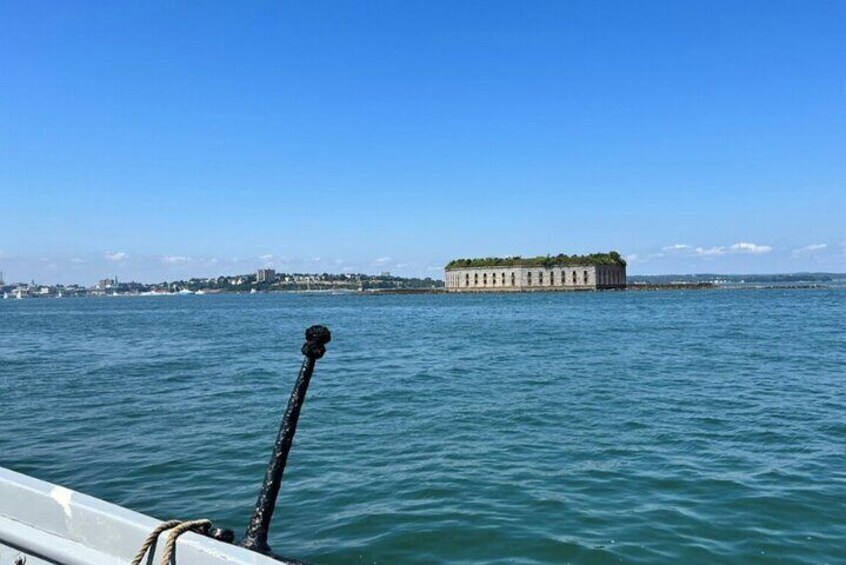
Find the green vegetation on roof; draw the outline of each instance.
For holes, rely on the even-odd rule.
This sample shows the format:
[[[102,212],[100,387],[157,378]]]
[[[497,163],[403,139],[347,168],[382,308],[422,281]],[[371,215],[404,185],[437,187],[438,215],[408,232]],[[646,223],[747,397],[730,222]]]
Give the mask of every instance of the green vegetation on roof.
[[[523,258],[519,256],[502,258],[493,257],[470,259],[454,259],[447,264],[446,269],[452,269],[472,267],[544,267],[567,266],[598,265],[616,265],[625,266],[626,262],[617,251],[611,251],[607,253],[596,253],[585,255],[571,255],[561,254],[554,256],[549,255],[529,258]]]

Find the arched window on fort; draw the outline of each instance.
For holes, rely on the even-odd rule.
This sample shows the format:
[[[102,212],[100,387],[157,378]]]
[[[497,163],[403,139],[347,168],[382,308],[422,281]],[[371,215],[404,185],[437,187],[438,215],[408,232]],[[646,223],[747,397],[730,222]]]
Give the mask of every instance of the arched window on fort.
[[[503,272],[501,274],[501,282],[502,286],[505,286],[506,284],[506,274],[507,273]]]
[[[543,285],[543,272],[541,271],[539,272],[538,273],[538,285],[541,286]]]
[[[514,272],[512,272],[511,275],[511,286],[516,286],[516,277]]]
[[[583,282],[586,286],[588,283],[588,272],[586,269],[583,273]]]
[[[533,273],[529,272],[527,274],[527,286],[531,286],[532,284],[532,274]]]
[[[487,286],[487,273],[483,273],[483,286]]]
[[[478,286],[478,273],[474,273],[474,286]]]
[[[572,274],[572,284],[575,285],[577,284],[577,275],[575,271],[573,271]]]

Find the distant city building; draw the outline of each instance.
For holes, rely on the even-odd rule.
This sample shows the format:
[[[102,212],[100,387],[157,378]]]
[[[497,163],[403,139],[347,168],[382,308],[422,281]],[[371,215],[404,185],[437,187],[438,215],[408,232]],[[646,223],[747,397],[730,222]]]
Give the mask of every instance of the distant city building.
[[[257,269],[257,282],[261,283],[266,282],[274,282],[276,278],[276,273],[274,269]]]
[[[445,268],[446,289],[450,292],[470,292],[549,291],[623,289],[626,285],[626,263],[616,251],[606,254],[596,254],[581,256],[540,257],[527,259],[513,258],[462,259],[453,261]]]
[[[98,282],[97,286],[99,289],[103,289],[110,288],[114,286],[116,286],[117,282],[116,279],[110,279],[106,278],[108,279],[103,279]]]
[[[380,277],[382,277],[386,278],[391,276],[391,273],[388,271],[383,271],[380,273]]]

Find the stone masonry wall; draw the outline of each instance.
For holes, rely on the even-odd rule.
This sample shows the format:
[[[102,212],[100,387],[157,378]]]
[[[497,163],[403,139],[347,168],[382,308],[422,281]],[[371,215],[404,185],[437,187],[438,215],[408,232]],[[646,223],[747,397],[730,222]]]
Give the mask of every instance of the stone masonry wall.
[[[445,273],[446,287],[449,292],[480,292],[537,291],[551,291],[613,289],[626,288],[626,268],[620,265],[585,265],[580,266],[554,267],[550,268],[540,267],[478,267],[447,269]]]

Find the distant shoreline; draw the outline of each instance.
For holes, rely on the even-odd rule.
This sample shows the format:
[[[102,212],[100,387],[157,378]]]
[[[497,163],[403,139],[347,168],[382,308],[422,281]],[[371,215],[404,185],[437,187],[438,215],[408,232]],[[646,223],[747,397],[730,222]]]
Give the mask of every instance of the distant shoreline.
[[[698,291],[743,290],[816,290],[836,288],[835,286],[817,283],[805,284],[788,284],[782,285],[770,284],[724,285],[704,283],[649,284],[641,284],[629,285],[624,289],[594,290],[580,290],[566,291],[541,289],[528,291],[487,291],[452,293],[444,289],[394,289],[374,290],[361,293],[346,293],[360,295],[407,295],[430,294],[464,294],[485,295],[492,294],[503,295],[545,293],[560,294],[597,292],[604,293],[624,292],[631,291],[637,292],[656,291],[683,291],[687,290]]]
[[[646,284],[628,285],[626,289],[628,291],[695,290],[772,290],[774,289],[787,290],[824,289],[835,288],[831,285],[821,284],[817,283],[801,284],[746,284],[722,285],[711,283],[685,283],[681,284]]]

